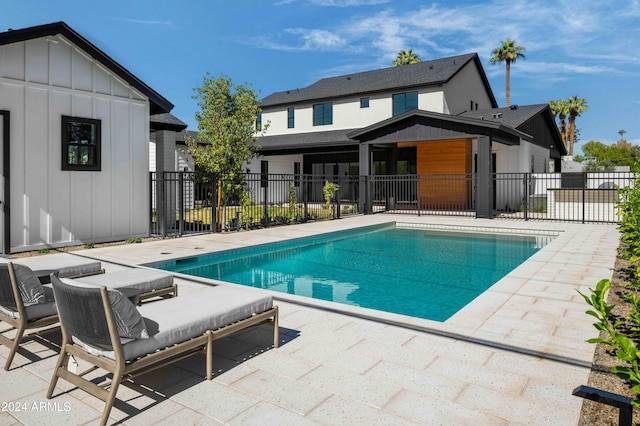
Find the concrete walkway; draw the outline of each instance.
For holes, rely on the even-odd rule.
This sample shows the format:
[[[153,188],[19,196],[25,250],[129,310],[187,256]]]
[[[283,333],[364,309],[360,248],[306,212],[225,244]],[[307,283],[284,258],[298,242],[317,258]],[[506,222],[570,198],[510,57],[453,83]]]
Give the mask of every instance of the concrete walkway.
[[[205,358],[198,355],[142,377],[120,389],[110,421],[130,425],[167,424],[296,425],[313,424],[336,425],[466,424],[481,425],[576,425],[583,400],[570,395],[574,388],[587,382],[594,346],[584,341],[596,335],[584,301],[576,291],[588,292],[600,279],[612,276],[619,236],[615,226],[457,218],[376,215],[230,234],[214,234],[72,252],[102,260],[108,272],[149,262],[281,240],[390,221],[484,230],[491,227],[505,233],[518,228],[527,232],[558,231],[557,238],[444,323],[274,293],[280,308],[281,348],[271,349],[269,325],[218,341],[214,350],[214,381],[204,380]],[[26,343],[16,357],[12,371],[0,371],[0,424],[96,424],[105,404],[61,380],[54,399],[44,398],[56,359],[59,334],[55,332]],[[180,294],[202,290],[207,280],[192,281],[179,277]],[[7,349],[0,346],[0,357],[6,357]]]

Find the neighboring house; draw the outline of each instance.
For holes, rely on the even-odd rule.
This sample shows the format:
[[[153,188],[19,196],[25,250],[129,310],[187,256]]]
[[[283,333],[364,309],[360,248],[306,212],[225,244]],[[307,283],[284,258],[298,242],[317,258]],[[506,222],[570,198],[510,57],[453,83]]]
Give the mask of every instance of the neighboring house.
[[[565,151],[552,115],[546,105],[523,106],[511,109],[499,108],[477,54],[467,54],[420,63],[323,79],[305,88],[274,93],[261,100],[262,114],[257,124],[270,123],[266,135],[258,139],[261,156],[246,167],[248,171],[290,174],[305,173],[319,176],[477,173],[480,216],[491,216],[491,173],[548,171],[551,160],[555,169]],[[431,188],[422,187],[420,197],[427,197]],[[468,185],[462,191],[473,191]]]
[[[185,136],[188,133],[192,139],[197,140],[197,132],[186,130],[187,124],[176,117],[169,113],[152,115],[150,119],[153,128],[157,129],[166,128],[176,131],[175,138],[175,151],[165,150],[163,156],[157,156],[156,131],[152,131],[150,135],[149,146],[149,171],[154,172],[157,170],[174,171],[195,171],[195,167],[193,157],[187,151]]]
[[[0,251],[4,253],[84,243],[112,241],[148,235],[150,214],[149,145],[150,132],[154,131],[163,149],[174,150],[176,126],[152,127],[150,115],[171,112],[172,104],[64,23],[59,22],[40,26],[0,33],[0,151],[3,157],[1,175],[0,200],[3,204],[0,216]]]

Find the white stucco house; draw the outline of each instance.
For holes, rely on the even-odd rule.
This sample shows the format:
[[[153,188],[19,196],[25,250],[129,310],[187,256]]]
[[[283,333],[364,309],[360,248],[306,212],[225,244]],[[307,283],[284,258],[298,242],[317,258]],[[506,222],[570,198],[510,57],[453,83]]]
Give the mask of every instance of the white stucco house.
[[[150,214],[149,141],[152,132],[172,149],[179,126],[161,126],[155,129],[150,123],[150,115],[170,112],[174,105],[64,23],[58,22],[44,25],[0,33],[0,147],[2,183],[0,187],[0,252],[5,253],[68,245],[118,240],[149,235]]]
[[[544,104],[499,108],[477,53],[471,53],[412,64],[322,79],[306,87],[271,94],[261,100],[262,114],[257,124],[270,123],[266,135],[258,139],[261,157],[248,165],[248,171],[323,176],[430,174],[478,174],[478,201],[490,199],[492,173],[537,172],[559,171],[560,159],[566,152],[548,105]],[[471,186],[461,185],[459,191],[450,191],[451,199],[471,200]],[[422,185],[419,199],[431,198],[434,192],[428,185]],[[478,207],[490,217],[492,205]]]

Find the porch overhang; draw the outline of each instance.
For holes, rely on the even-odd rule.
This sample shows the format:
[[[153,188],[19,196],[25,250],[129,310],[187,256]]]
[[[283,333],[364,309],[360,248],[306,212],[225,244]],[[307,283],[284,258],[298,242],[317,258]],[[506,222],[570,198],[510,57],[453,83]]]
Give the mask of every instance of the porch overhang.
[[[532,136],[508,126],[497,122],[463,117],[421,110],[413,110],[361,129],[350,132],[345,135],[349,138],[356,140],[361,144],[373,145],[378,144],[393,144],[403,142],[418,142],[453,139],[476,138],[480,136],[488,136],[492,141],[508,145],[519,145],[521,140],[532,141]]]

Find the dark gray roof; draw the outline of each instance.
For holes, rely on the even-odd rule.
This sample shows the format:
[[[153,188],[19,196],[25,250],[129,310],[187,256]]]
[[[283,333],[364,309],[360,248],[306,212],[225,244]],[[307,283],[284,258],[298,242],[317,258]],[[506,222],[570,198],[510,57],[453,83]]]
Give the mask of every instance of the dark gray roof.
[[[508,138],[517,141],[520,139],[531,140],[531,136],[505,123],[494,121],[453,115],[421,110],[411,110],[399,115],[363,128],[348,133],[347,136],[351,138],[361,140],[363,136],[373,133],[383,128],[392,126],[415,117],[435,120],[438,127],[442,123],[451,123],[469,126],[469,128],[492,130],[500,132]],[[483,133],[475,130],[470,133]]]
[[[144,83],[90,42],[72,29],[65,22],[56,22],[48,24],[15,30],[10,30],[0,33],[0,45],[4,45],[48,36],[61,35],[76,45],[93,58],[105,66],[114,73],[148,97],[150,101],[151,114],[165,113],[170,112],[174,105],[165,98]]]
[[[350,138],[346,135],[358,129],[347,129],[342,130],[318,132],[300,133],[285,135],[264,136],[259,138],[256,143],[260,146],[261,150],[279,150],[295,148],[312,148],[347,145],[357,145],[357,141]]]
[[[155,114],[150,116],[150,124],[151,130],[173,130],[179,132],[187,128],[188,125],[173,115],[169,113],[163,113],[161,114]]]
[[[548,104],[536,104],[534,105],[523,105],[525,106],[513,105],[510,107],[467,111],[460,114],[457,116],[485,120],[498,122],[514,128],[517,128],[524,123],[547,108],[548,108]]]
[[[485,88],[491,99],[493,105],[498,106],[478,56],[475,52],[456,56],[406,65],[322,79],[305,88],[284,91],[271,94],[261,100],[261,105],[265,107],[313,100],[332,99],[359,94],[365,94],[391,90],[404,89],[422,86],[446,83],[471,61],[475,62],[483,80]]]

